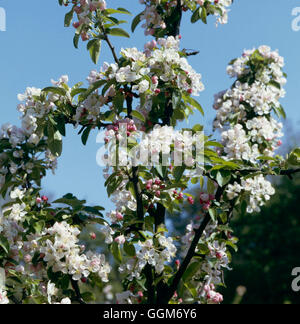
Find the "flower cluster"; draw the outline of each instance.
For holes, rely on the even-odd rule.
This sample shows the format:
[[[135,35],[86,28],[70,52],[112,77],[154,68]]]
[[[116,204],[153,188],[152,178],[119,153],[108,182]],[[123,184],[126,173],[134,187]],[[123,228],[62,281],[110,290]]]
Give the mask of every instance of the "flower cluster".
[[[138,244],[139,250],[136,255],[136,258],[129,259],[126,264],[122,264],[119,269],[120,272],[128,275],[128,278],[131,282],[134,278],[138,279],[141,277],[141,273],[144,268],[148,264],[154,267],[157,274],[161,274],[164,270],[164,266],[166,262],[170,263],[175,256],[177,249],[173,243],[172,238],[167,238],[161,235],[159,235],[153,239],[148,239],[144,242],[139,242]]]
[[[223,273],[224,269],[228,269],[229,261],[226,244],[223,240],[217,238],[218,226],[216,222],[210,222],[210,223],[204,232],[200,240],[201,248],[198,247],[196,251],[201,254],[205,255],[201,264],[199,264],[199,270],[194,277],[196,279],[200,277],[204,279],[197,289],[199,297],[202,302],[217,304],[223,302],[223,297],[215,291],[215,286],[219,285],[223,283]],[[186,228],[186,234],[182,237],[182,241],[184,248],[184,255],[191,244],[193,240],[196,231],[200,225],[192,222]],[[199,217],[199,219],[203,220],[203,217]],[[203,193],[200,194],[204,198]]]
[[[142,26],[145,30],[145,35],[153,35],[161,34],[167,27],[166,21],[167,21],[175,10],[178,10],[178,0],[140,0],[140,3],[146,5],[145,9],[139,17],[141,21],[145,21]],[[183,10],[184,12],[190,10],[194,13],[193,16],[192,21],[196,21],[200,19],[206,21],[206,15],[215,15],[217,18],[217,23],[224,24],[228,23],[228,7],[232,4],[232,0],[181,0],[181,6],[179,10]]]
[[[76,28],[77,32],[81,37],[84,42],[90,38],[89,32],[93,25],[93,13],[100,11],[100,12],[106,10],[106,1],[104,0],[76,0],[71,2],[74,4],[72,11],[76,13],[77,17],[77,21],[73,22],[73,27]]]
[[[242,179],[241,184],[236,182],[232,185],[229,185],[227,189],[227,196],[229,200],[232,200],[244,193],[246,194],[246,198],[248,203],[247,212],[250,213],[256,212],[260,212],[260,207],[264,205],[268,201],[269,201],[271,196],[275,194],[275,190],[270,182],[265,179],[263,175],[260,175],[253,178],[245,179],[247,180]]]
[[[208,304],[219,304],[223,302],[223,296],[219,293],[215,291],[215,287],[214,284],[209,284],[211,285],[207,285],[204,287],[205,295],[205,296],[207,300]]]
[[[49,138],[49,134],[45,134],[46,123],[50,122],[49,116],[53,113],[56,108],[56,104],[63,96],[53,92],[44,93],[41,89],[35,88],[27,88],[24,94],[19,94],[18,98],[22,103],[18,105],[18,110],[21,114],[21,128],[8,124],[2,125],[0,133],[0,141],[7,142],[11,145],[5,145],[0,157],[0,188],[3,184],[5,179],[10,175],[15,179],[25,178],[25,174],[32,175],[38,181],[44,173],[43,169],[50,169],[54,172],[57,165],[57,157],[53,155],[49,148],[44,146],[44,142]],[[53,85],[62,90],[68,96],[66,89],[68,80],[68,76],[63,76],[57,81],[52,81]],[[39,176],[33,174],[33,169],[35,169],[38,164],[41,175]],[[36,155],[41,156],[41,153],[44,153],[44,159],[38,159],[38,157],[30,158]]]
[[[284,67],[284,59],[279,55],[277,51],[273,51],[267,46],[262,46],[257,49],[249,50],[245,50],[242,57],[232,61],[226,70],[231,77],[237,77],[236,81],[230,90],[224,91],[216,95],[214,107],[217,111],[217,116],[213,127],[221,130],[222,143],[224,147],[223,155],[226,160],[242,160],[248,163],[256,164],[261,157],[273,157],[277,148],[283,143],[280,139],[283,135],[282,131],[283,125],[271,116],[273,111],[279,116],[285,116],[284,111],[278,100],[286,95],[283,87],[286,82],[286,76],[281,69]],[[260,207],[266,203],[275,192],[270,182],[261,175],[251,179],[243,180],[239,183],[233,185],[229,185],[227,193],[228,198],[232,200],[243,193],[246,193],[248,205],[248,212],[260,211]]]
[[[55,297],[57,299],[58,290],[55,285],[55,284],[50,281],[49,281],[47,285],[47,295],[48,303],[51,304],[71,304],[71,300],[68,298],[64,298],[60,301],[62,302],[53,302],[53,298]]]
[[[224,145],[224,151],[227,159],[235,159],[249,161],[255,163],[258,157],[262,155],[258,149],[258,144],[252,144],[249,137],[247,136],[246,132],[241,124],[237,124],[232,128],[227,131],[222,132],[222,142]]]
[[[217,117],[215,121],[215,128],[221,128],[229,124],[243,123],[251,119],[250,116],[257,115],[258,118],[264,116],[269,119],[270,112],[280,108],[279,99],[285,96],[285,92],[282,87],[286,84],[286,79],[282,69],[284,65],[284,59],[280,57],[277,51],[272,52],[270,48],[266,46],[261,46],[258,50],[254,49],[245,51],[242,57],[232,61],[226,70],[231,77],[236,77],[237,80],[231,89],[220,93],[215,96],[215,100],[214,107],[217,111]]]
[[[22,129],[25,135],[29,137],[29,143],[38,144],[41,139],[39,134],[35,134],[38,128],[37,120],[46,117],[55,107],[54,103],[58,98],[53,95],[48,97],[50,98],[44,102],[40,99],[43,90],[35,88],[27,88],[24,94],[19,94],[18,97],[19,101],[24,102],[18,105],[18,109],[22,114]],[[63,76],[64,80],[66,83],[68,80],[67,76]]]
[[[3,304],[9,304],[9,301],[7,297],[7,292],[1,289],[3,288],[0,288],[0,289],[0,305]]]
[[[113,103],[109,110],[115,108],[118,112],[117,107],[113,107],[115,103],[113,97],[120,96],[123,101],[125,97],[141,97],[141,103],[137,110],[141,112],[146,120],[152,108],[153,100],[160,95],[166,98],[170,98],[171,91],[177,91],[188,96],[192,95],[196,96],[205,89],[201,80],[201,75],[195,72],[179,49],[179,38],[169,37],[165,39],[160,37],[157,42],[153,41],[145,45],[145,51],[141,52],[134,48],[122,49],[121,53],[122,59],[119,64],[104,64],[101,72],[93,71],[89,75],[88,80],[92,86],[98,81],[104,80],[111,85],[104,97],[97,94],[93,93],[91,98],[82,103],[78,109],[75,120],[78,122],[81,118],[85,117],[92,120],[100,111],[99,109],[105,104]]]
[[[72,275],[73,280],[79,280],[82,278],[86,278],[92,273],[97,273],[103,282],[108,282],[108,275],[110,271],[110,266],[105,261],[105,256],[92,253],[90,251],[85,254],[83,254],[82,248],[77,244],[79,240],[77,236],[81,233],[77,228],[69,225],[65,222],[57,223],[51,228],[47,229],[46,234],[52,235],[53,240],[49,239],[46,241],[45,246],[41,248],[41,252],[45,255],[43,259],[47,263],[48,267],[52,267],[54,272],[60,272]]]
[[[202,192],[201,194],[200,192],[200,203],[202,206],[203,210],[207,211],[207,209],[208,211],[211,205],[213,200],[215,200],[215,196],[214,195]]]
[[[105,137],[105,143],[109,143],[111,140],[115,139],[120,142],[126,138],[127,137],[129,137],[138,130],[134,122],[134,120],[127,118],[126,119],[115,122],[113,125],[109,125],[106,130]]]
[[[228,20],[228,14],[229,8],[231,5],[233,1],[231,0],[216,0],[218,1],[212,0],[183,0],[184,8],[184,10],[191,9],[193,10],[198,4],[203,11],[203,8],[207,11],[206,14],[211,14],[216,16],[217,18],[217,23],[223,24],[227,24]]]

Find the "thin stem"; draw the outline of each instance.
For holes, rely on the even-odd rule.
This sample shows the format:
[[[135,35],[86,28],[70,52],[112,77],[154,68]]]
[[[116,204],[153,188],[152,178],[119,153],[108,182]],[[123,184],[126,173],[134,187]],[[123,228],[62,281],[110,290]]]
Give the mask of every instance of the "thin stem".
[[[196,249],[200,239],[211,219],[209,214],[206,214],[204,219],[200,227],[195,231],[195,235],[187,254],[179,269],[174,278],[169,288],[167,290],[164,286],[159,294],[157,302],[159,304],[168,304],[169,300],[173,297],[183,276],[195,254]]]
[[[114,59],[117,64],[119,64],[119,60],[117,55],[116,54],[115,48],[112,44],[108,36],[104,27],[103,28],[102,20],[100,23],[100,29],[103,35],[103,39],[105,40],[109,47],[112,53]],[[101,19],[100,17],[97,18]]]
[[[80,304],[86,304],[83,299],[81,295],[80,289],[77,281],[73,280],[71,276],[70,278],[71,284],[76,296],[76,301]]]
[[[112,53],[114,59],[117,64],[119,64],[119,60],[116,54],[115,48],[112,44],[110,40],[104,30],[103,34],[104,32],[104,39],[108,45]]]
[[[147,303],[150,304],[154,304],[155,302],[155,288],[153,284],[153,273],[152,268],[149,264],[147,265],[146,266],[144,271],[145,273],[146,279],[146,283],[148,298]]]
[[[19,301],[16,297],[12,295],[12,297],[11,295],[9,299],[15,304],[22,304],[22,301]]]
[[[171,284],[169,288],[165,291],[167,292],[161,291],[159,298],[160,298],[159,302],[164,304],[168,303],[173,296],[176,291],[181,280],[191,261],[195,255],[198,244],[205,230],[211,219],[209,213],[206,213],[204,219],[199,228],[199,229],[195,230],[195,235],[190,247],[185,258],[182,263]],[[219,186],[216,193],[216,201],[221,201],[222,197],[226,187],[221,187]],[[162,288],[165,290],[165,287]]]
[[[144,218],[144,211],[142,195],[141,188],[139,182],[138,167],[133,167],[132,170],[132,176],[131,180],[134,186],[134,188],[137,204],[137,216],[139,220],[143,220]]]

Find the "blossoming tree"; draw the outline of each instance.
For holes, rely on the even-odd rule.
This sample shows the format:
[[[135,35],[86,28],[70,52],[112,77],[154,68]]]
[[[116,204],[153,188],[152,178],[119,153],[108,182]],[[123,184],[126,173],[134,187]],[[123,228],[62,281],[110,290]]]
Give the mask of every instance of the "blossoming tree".
[[[286,82],[283,58],[266,46],[244,52],[241,58],[231,61],[226,71],[234,80],[231,88],[216,95],[214,107],[218,111],[213,127],[221,132],[220,143],[202,133],[203,126],[199,125],[183,131],[174,130],[177,123],[190,117],[195,110],[204,111],[194,97],[205,89],[200,76],[188,63],[188,57],[195,54],[180,48],[180,26],[183,13],[190,12],[192,23],[211,21],[210,16],[216,16],[217,24],[227,23],[227,12],[233,0],[139,0],[145,9],[131,22],[133,32],[141,22],[146,35],[153,36],[153,40],[146,44],[143,51],[134,48],[122,49],[120,55],[115,50],[110,36],[130,37],[120,26],[124,22],[115,16],[130,14],[125,8],[108,9],[105,0],[59,0],[59,4],[70,8],[65,18],[65,26],[75,26],[74,46],[78,46],[80,39],[86,43],[94,64],[98,63],[102,43],[106,43],[111,52],[113,63],[104,63],[101,70],[91,71],[88,77],[89,87],[84,89],[81,82],[70,88],[68,76],[63,76],[46,89],[27,88],[25,94],[19,96],[22,128],[8,124],[2,125],[0,139],[0,192],[3,198],[0,220],[0,304],[15,303],[78,303],[97,302],[92,293],[94,288],[105,291],[110,278],[111,264],[117,262],[124,290],[117,293],[115,303],[177,304],[182,303],[221,303],[223,298],[217,291],[218,285],[223,285],[223,271],[230,268],[231,250],[237,250],[237,239],[232,234],[229,223],[234,213],[256,213],[275,192],[266,176],[271,175],[292,177],[300,168],[300,149],[296,149],[285,158],[274,154],[281,143],[282,125],[277,119],[286,116],[279,101],[285,93],[283,88]],[[47,197],[41,195],[41,180],[49,170],[54,171],[62,151],[62,140],[68,123],[78,128],[84,146],[93,130],[104,130],[107,154],[103,157],[107,191],[117,207],[104,217],[102,206],[91,206],[69,194],[50,203]],[[192,204],[199,198],[202,207],[196,219],[191,219],[184,237],[172,237],[172,226],[168,226],[168,215],[182,210],[186,202]],[[79,240],[81,231],[89,224],[98,224],[96,228],[104,238],[102,250],[109,249],[114,260],[101,254],[86,250]],[[187,190],[191,184],[202,186],[201,197],[192,197]],[[96,234],[92,233],[90,238],[95,240]]]

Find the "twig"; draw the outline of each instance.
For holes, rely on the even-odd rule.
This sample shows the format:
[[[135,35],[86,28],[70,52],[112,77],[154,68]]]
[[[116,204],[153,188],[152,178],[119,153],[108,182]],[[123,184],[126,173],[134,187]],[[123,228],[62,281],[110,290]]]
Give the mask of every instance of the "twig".
[[[12,296],[9,297],[10,300],[15,304],[22,304],[22,301],[19,301],[16,297],[12,295]]]
[[[86,304],[83,299],[81,295],[81,294],[78,283],[77,281],[73,280],[71,276],[70,275],[70,279],[72,287],[76,295],[76,301],[80,304]]]
[[[159,292],[157,303],[160,304],[168,304],[169,301],[173,296],[177,289],[181,279],[182,278],[190,263],[192,259],[195,255],[195,251],[202,235],[205,230],[211,219],[209,214],[206,214],[204,219],[200,227],[195,231],[195,235],[187,254],[179,269],[174,278],[169,288],[166,289],[166,287],[162,287],[163,290]]]
[[[119,60],[117,56],[115,51],[115,47],[113,46],[103,28],[104,38],[104,39],[108,45],[111,51],[113,56],[116,63],[119,64]]]

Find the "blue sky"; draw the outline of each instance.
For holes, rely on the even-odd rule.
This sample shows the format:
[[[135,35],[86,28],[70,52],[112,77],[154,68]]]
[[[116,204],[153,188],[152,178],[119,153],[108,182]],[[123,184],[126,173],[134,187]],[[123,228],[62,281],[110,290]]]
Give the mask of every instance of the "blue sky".
[[[291,27],[293,17],[291,13],[293,8],[300,6],[298,0],[236,0],[229,15],[229,24],[215,28],[215,19],[210,17],[208,26],[201,23],[192,25],[189,21],[190,14],[185,14],[182,31],[182,47],[201,51],[199,55],[191,58],[190,62],[196,70],[202,74],[206,90],[198,98],[206,112],[205,119],[197,113],[190,124],[203,123],[206,127],[206,131],[210,134],[215,111],[211,108],[214,94],[229,87],[232,82],[226,75],[226,66],[231,59],[241,55],[243,50],[265,44],[277,49],[286,60],[286,71],[288,75],[287,96],[281,101],[288,114],[289,122],[286,133],[299,130],[300,116],[299,102],[300,86],[300,32],[294,32]],[[63,22],[66,9],[59,6],[57,0],[32,0],[20,1],[0,0],[0,7],[5,8],[7,19],[7,32],[0,32],[1,49],[0,54],[0,91],[1,105],[0,123],[10,122],[19,125],[19,116],[16,109],[18,93],[23,93],[27,86],[45,87],[49,85],[51,79],[57,79],[60,75],[69,74],[71,84],[84,81],[90,70],[95,68],[88,56],[85,45],[81,43],[79,50],[75,50],[72,43],[74,28],[64,28]],[[44,181],[43,188],[57,197],[72,191],[81,198],[85,198],[91,203],[101,204],[108,208],[112,207],[106,195],[103,184],[102,170],[96,165],[96,153],[99,147],[96,143],[96,133],[91,136],[87,146],[83,148],[79,137],[73,129],[69,127],[68,136],[64,140],[64,152],[59,161],[59,167],[55,176],[49,175]],[[130,39],[112,38],[117,48],[134,46],[142,49],[146,40],[140,28]],[[139,13],[143,7],[135,0],[106,0],[109,7],[125,7],[135,14]],[[104,46],[99,63],[112,60],[108,49]]]

